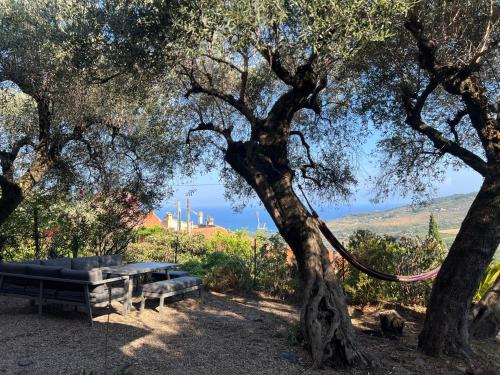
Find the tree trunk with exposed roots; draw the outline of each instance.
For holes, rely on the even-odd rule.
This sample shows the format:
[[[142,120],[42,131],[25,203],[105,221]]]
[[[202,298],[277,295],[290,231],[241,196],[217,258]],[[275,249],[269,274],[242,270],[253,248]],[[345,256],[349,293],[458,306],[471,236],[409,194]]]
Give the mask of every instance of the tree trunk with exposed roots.
[[[327,363],[344,364],[352,365],[356,364],[367,365],[368,359],[357,343],[354,329],[349,318],[347,304],[342,289],[328,258],[328,251],[323,244],[316,220],[303,205],[293,190],[292,183],[292,173],[287,164],[269,163],[270,158],[278,161],[271,152],[254,142],[235,142],[227,147],[226,160],[236,172],[244,178],[253,188],[265,206],[281,234],[292,249],[296,258],[303,285],[303,303],[301,317],[301,328],[304,340],[312,356],[314,367],[321,367]]]

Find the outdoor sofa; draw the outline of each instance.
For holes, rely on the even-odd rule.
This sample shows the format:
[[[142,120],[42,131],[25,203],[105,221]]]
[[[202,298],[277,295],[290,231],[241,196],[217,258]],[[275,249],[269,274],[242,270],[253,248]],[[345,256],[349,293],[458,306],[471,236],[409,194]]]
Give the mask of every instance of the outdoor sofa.
[[[59,304],[85,307],[91,326],[93,322],[92,308],[106,306],[110,300],[125,302],[130,287],[129,276],[107,278],[108,273],[102,272],[101,267],[119,266],[122,262],[122,255],[109,255],[77,258],[59,258],[11,263],[0,263],[0,295],[29,299],[34,304],[38,303],[38,313],[42,314],[43,304]],[[124,303],[123,314],[126,315],[129,307]]]

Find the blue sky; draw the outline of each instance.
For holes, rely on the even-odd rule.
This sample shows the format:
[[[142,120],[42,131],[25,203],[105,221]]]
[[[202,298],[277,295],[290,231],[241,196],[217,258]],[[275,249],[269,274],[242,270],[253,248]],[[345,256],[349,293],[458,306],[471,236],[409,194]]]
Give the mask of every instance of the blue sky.
[[[257,202],[251,202],[243,212],[235,213],[231,210],[230,203],[225,200],[223,187],[218,180],[218,174],[214,172],[198,176],[192,179],[174,182],[174,195],[163,202],[162,207],[155,211],[162,219],[167,212],[176,213],[176,201],[181,200],[183,221],[185,217],[186,195],[191,191],[192,220],[196,220],[195,211],[203,211],[205,216],[209,215],[215,217],[215,223],[233,229],[245,228],[251,231],[257,230],[257,215],[259,218],[261,225],[265,223],[268,229],[272,231],[276,230],[271,219],[263,207]],[[315,208],[326,221],[332,219],[355,213],[372,211],[377,210],[381,211],[406,204],[410,200],[396,196],[389,199],[385,202],[376,205],[370,202],[372,195],[368,189],[360,188],[351,198],[348,204],[339,206],[324,204]],[[465,168],[459,171],[449,170],[443,182],[436,185],[436,197],[445,196],[454,194],[475,192],[479,189],[481,182],[480,174]]]
[[[223,187],[219,180],[217,172],[213,172],[203,175],[199,175],[189,180],[180,181],[174,182],[175,194],[164,203],[167,204],[173,204],[178,199],[185,201],[185,197],[188,192],[192,192],[191,199],[193,203],[193,207],[197,205],[205,207],[215,207],[228,206],[231,204],[225,200]],[[458,171],[451,170],[447,171],[446,176],[443,182],[436,184],[436,197],[462,193],[468,193],[478,191],[483,178],[476,172],[468,168],[464,168]],[[371,204],[370,200],[373,196],[368,186],[363,188],[361,183],[357,192],[350,198],[350,204],[354,205],[358,204],[367,205]],[[403,198],[397,195],[384,202],[390,204],[405,203],[409,202],[409,198]]]
[[[199,210],[210,216],[215,216],[216,223],[234,229],[245,227],[253,231],[257,225],[257,214],[260,220],[265,223],[272,231],[274,227],[272,221],[258,201],[251,202],[242,213],[234,214],[231,209],[231,203],[224,198],[224,186],[220,183],[218,172],[214,171],[203,175],[198,175],[191,179],[180,179],[173,182],[174,194],[163,202],[162,207],[155,211],[162,219],[166,212],[176,213],[176,201],[181,200],[184,220],[185,218],[186,195],[190,194],[193,213]],[[359,183],[356,190],[347,203],[339,206],[325,202],[314,202],[315,208],[322,217],[327,220],[359,212],[380,211],[410,203],[411,199],[402,197],[396,194],[380,204],[374,204],[369,200],[374,198],[371,185],[365,181],[371,175],[375,175],[378,167],[372,156],[376,146],[377,134],[372,134],[366,141],[361,150],[357,176]],[[450,168],[447,172],[443,181],[436,184],[435,197],[439,197],[462,193],[478,192],[483,178],[476,172],[469,168],[463,168],[457,171]]]

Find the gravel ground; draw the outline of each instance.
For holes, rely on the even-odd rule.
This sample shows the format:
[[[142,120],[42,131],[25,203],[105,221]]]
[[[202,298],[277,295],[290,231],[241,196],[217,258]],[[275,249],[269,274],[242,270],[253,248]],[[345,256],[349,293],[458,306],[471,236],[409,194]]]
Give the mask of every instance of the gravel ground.
[[[358,328],[360,342],[378,362],[380,367],[373,369],[337,369],[311,370],[308,355],[293,342],[293,327],[297,325],[298,313],[295,307],[264,298],[246,297],[205,292],[203,300],[189,299],[169,303],[161,313],[157,312],[154,300],[141,316],[134,310],[126,317],[120,315],[121,305],[116,303],[108,319],[105,309],[97,309],[94,327],[90,328],[83,313],[50,309],[40,319],[25,300],[0,297],[0,374],[80,374],[84,371],[105,374],[106,333],[108,332],[108,375],[120,369],[128,369],[133,375],[144,374],[315,374],[463,374],[466,368],[460,361],[424,357],[415,350],[421,315],[413,310],[399,310],[408,322],[404,337],[394,340],[370,334],[377,328],[378,308],[357,309],[353,321]],[[498,338],[475,347],[481,354],[483,368],[494,368],[500,357],[500,348]]]

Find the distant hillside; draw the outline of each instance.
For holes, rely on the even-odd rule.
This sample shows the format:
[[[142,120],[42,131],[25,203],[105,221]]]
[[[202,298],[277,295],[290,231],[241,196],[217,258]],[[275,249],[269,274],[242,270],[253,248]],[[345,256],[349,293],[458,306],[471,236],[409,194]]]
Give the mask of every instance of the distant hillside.
[[[328,224],[339,238],[345,239],[357,229],[367,229],[379,233],[383,233],[398,237],[404,235],[417,235],[424,236],[427,232],[430,213],[434,214],[444,241],[450,245],[458,232],[460,225],[466,214],[476,194],[477,193],[471,193],[467,194],[459,194],[435,199],[428,205],[421,207],[413,207],[409,205],[384,211],[378,211],[367,213],[354,214],[341,218],[329,221]]]

